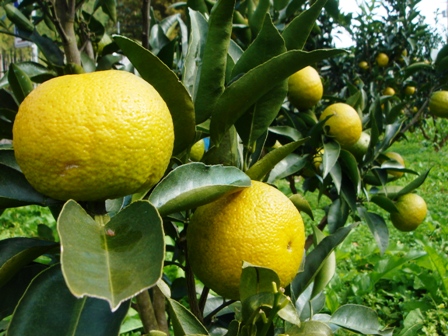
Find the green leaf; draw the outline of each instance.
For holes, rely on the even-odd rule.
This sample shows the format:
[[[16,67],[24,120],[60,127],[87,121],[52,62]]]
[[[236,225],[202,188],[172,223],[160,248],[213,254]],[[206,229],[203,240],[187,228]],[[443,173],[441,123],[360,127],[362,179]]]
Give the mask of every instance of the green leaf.
[[[291,283],[291,289],[293,298],[297,298],[309,285],[313,280],[320,269],[324,260],[328,257],[337,245],[339,245],[356,225],[355,223],[351,225],[340,229],[333,234],[324,238],[306,257],[305,260],[304,271],[299,273]]]
[[[163,216],[183,210],[195,208],[215,200],[227,193],[236,191],[241,188],[251,186],[251,181],[249,177],[236,167],[216,166],[208,166],[202,163],[190,163],[178,167],[172,171],[154,188],[149,197],[149,201],[158,209],[159,213]]]
[[[251,1],[249,5],[253,7],[256,3],[256,8],[255,8],[248,13],[249,25],[251,29],[252,33],[252,36],[256,36],[262,28],[263,24],[266,19],[266,14],[268,13],[270,5],[270,1],[268,0],[262,0],[255,2],[256,1]]]
[[[30,92],[34,89],[32,81],[30,79],[24,71],[20,69],[17,65],[13,63],[10,67],[8,73],[8,81],[14,94],[14,95],[18,102],[20,104]]]
[[[175,139],[173,153],[175,155],[186,149],[194,142],[195,134],[194,106],[191,97],[174,72],[166,66],[163,62],[150,52],[135,42],[125,37],[116,35],[112,37],[138,71],[140,75],[156,89],[165,101],[171,113],[174,125]]]
[[[39,193],[31,186],[22,173],[13,168],[0,164],[0,209],[25,205],[36,204],[45,206],[59,204],[60,202],[47,197]]]
[[[341,150],[339,154],[339,161],[341,164],[342,169],[345,175],[352,181],[355,186],[356,184],[356,189],[359,190],[360,188],[361,177],[357,162],[355,156],[349,152],[345,150]]]
[[[340,144],[335,141],[332,141],[324,143],[323,162],[322,161],[323,167],[323,178],[324,178],[328,175],[335,165],[339,157],[339,154],[341,150]]]
[[[201,59],[202,59],[208,31],[208,22],[202,14],[189,8],[190,28],[190,35],[187,53],[185,59],[185,63],[183,69],[182,81],[192,97],[193,101],[195,101],[199,79],[199,74],[201,73],[202,65]]]
[[[262,64],[250,70],[226,87],[214,106],[213,115],[210,126],[210,135],[213,144],[219,144],[226,131],[254,104],[264,95],[295,72],[312,63],[341,54],[343,50],[332,49],[330,50],[317,50],[310,52],[295,50],[286,52],[278,56],[274,57]]]
[[[337,309],[332,315],[329,322],[350,330],[364,334],[377,335],[392,336],[393,328],[384,329],[379,323],[377,314],[371,309],[365,306],[350,304],[346,304]]]
[[[398,336],[414,336],[419,335],[421,330],[425,323],[425,318],[419,308],[418,308],[409,312],[406,316],[403,322],[403,326],[404,326],[400,333],[399,332]]]
[[[301,170],[306,166],[308,160],[306,156],[300,156],[294,153],[291,153],[275,165],[269,173],[267,181],[269,183],[273,183],[277,180],[284,178],[296,173]]]
[[[64,66],[64,55],[59,46],[55,41],[46,36],[41,36],[35,29],[31,34],[21,35],[23,39],[29,40],[36,44],[39,50],[45,57],[48,62],[54,65],[59,66]]]
[[[57,76],[57,72],[53,70],[46,67],[41,64],[33,62],[22,62],[20,63],[16,63],[15,65],[23,71],[29,78],[35,82],[40,83],[41,83],[56,76]]]
[[[299,336],[333,336],[333,333],[330,327],[325,323],[313,320],[309,320],[302,322],[300,326],[294,326],[287,330],[288,335]]]
[[[175,336],[194,335],[209,335],[208,331],[190,311],[177,301],[167,298],[169,315],[172,321]]]
[[[398,210],[397,209],[393,201],[388,197],[381,195],[375,195],[369,200],[379,206],[390,213],[396,212]]]
[[[440,251],[436,249],[426,242],[422,242],[429,258],[434,268],[435,272],[438,276],[439,280],[442,284],[441,288],[444,292],[445,296],[448,296],[448,272],[447,267],[448,263],[446,261],[445,257],[440,255]]]
[[[219,147],[212,145],[208,151],[207,150],[202,159],[203,162],[209,165],[213,165],[220,164],[227,166],[233,166],[241,168],[242,166],[242,150],[240,147],[240,140],[236,131],[235,127],[232,126],[226,133],[223,138]]]
[[[381,255],[383,255],[387,249],[389,242],[389,233],[387,225],[384,219],[380,216],[374,213],[368,211],[363,207],[359,207],[358,212],[359,216],[367,223],[370,230],[380,250]]]
[[[262,180],[279,162],[285,158],[295,150],[308,139],[303,139],[285,145],[275,149],[265,155],[262,159],[257,162],[246,171],[246,174],[253,180]]]
[[[165,249],[162,221],[156,209],[148,201],[136,201],[121,211],[105,225],[105,218],[95,220],[87,214],[83,208],[74,201],[70,200],[65,205],[59,217],[57,226],[61,242],[61,260],[63,273],[70,291],[77,297],[87,296],[106,299],[109,303],[112,310],[116,310],[121,303],[134,296],[143,290],[154,285],[161,278]]]
[[[117,20],[116,3],[116,1],[114,0],[96,0],[94,8],[95,8],[95,10],[101,7],[104,13],[108,15],[108,17],[114,22],[118,21]]]
[[[272,126],[268,128],[269,132],[280,135],[286,137],[287,137],[294,141],[298,141],[299,139],[303,138],[302,134],[296,129],[292,127],[288,126]]]
[[[248,263],[244,262],[240,282],[240,300],[243,301],[247,298],[254,295],[265,292],[270,293],[275,293],[273,284],[274,282],[277,289],[280,287],[280,280],[277,274],[273,270],[268,268],[255,266]]]
[[[235,4],[235,0],[218,0],[214,6],[210,14],[207,38],[202,59],[202,65],[195,103],[196,121],[200,124],[209,118],[218,99],[224,90],[225,79],[228,51],[231,37],[232,27],[233,12]]]
[[[10,149],[0,149],[0,165],[4,165],[13,169],[18,170],[16,171],[21,171],[20,168],[17,163],[15,158],[14,151]]]
[[[34,30],[34,26],[30,21],[20,10],[10,3],[3,5],[4,10],[5,8],[6,15],[10,21],[14,24],[20,29],[28,32],[32,32]]]
[[[315,297],[322,292],[327,285],[335,274],[336,266],[336,255],[333,250],[322,263],[321,267],[315,277],[312,292],[310,298],[311,299]],[[314,225],[312,225],[313,232],[314,236],[314,245],[317,246],[326,236]]]
[[[410,183],[401,189],[396,195],[395,199],[401,196],[402,195],[409,193],[413,191],[422,185],[426,179],[429,174],[430,170],[430,169],[420,175],[416,178]]]
[[[115,335],[119,333],[121,323],[125,316],[129,307],[129,302],[122,304],[115,312],[111,312],[110,308],[106,301],[90,298],[78,299],[72,295],[67,287],[59,265],[55,265],[42,272],[34,279],[14,312],[7,334],[12,336],[29,335],[49,335],[104,336]]]
[[[339,197],[334,200],[330,206],[327,214],[327,218],[329,230],[330,233],[334,233],[338,229],[344,226],[347,221],[349,214],[349,208],[347,204],[343,198]]]
[[[309,203],[303,195],[299,194],[293,194],[293,195],[289,197],[289,198],[299,211],[302,212],[306,213],[313,221],[314,219],[313,212],[311,207]]]
[[[304,11],[293,20],[289,24],[285,29],[282,34],[286,44],[287,49],[290,50],[296,49],[301,50],[305,45],[307,39],[312,30],[317,19],[321,13],[324,6],[327,0],[317,0],[308,10]]]
[[[32,262],[33,260],[58,246],[56,243],[32,238],[13,238],[5,239],[0,241],[0,288],[6,283],[18,272],[26,265]]]
[[[252,145],[268,128],[277,115],[286,96],[287,90],[287,80],[284,80],[259,99],[256,104],[243,114],[236,123],[235,125],[240,136],[246,146]],[[266,15],[262,29],[254,41],[241,56],[233,68],[231,78],[237,77],[253,68],[286,51],[283,39],[274,25],[269,15]]]
[[[432,70],[433,65],[422,62],[417,62],[408,66],[402,70],[403,72],[403,78],[402,76],[403,81],[405,80],[416,73],[420,71],[428,71]]]
[[[0,300],[0,320],[2,320],[13,313],[15,308],[32,280],[36,276],[42,271],[48,267],[45,265],[36,263],[32,263],[22,268],[5,284],[0,287],[0,296],[3,300]]]

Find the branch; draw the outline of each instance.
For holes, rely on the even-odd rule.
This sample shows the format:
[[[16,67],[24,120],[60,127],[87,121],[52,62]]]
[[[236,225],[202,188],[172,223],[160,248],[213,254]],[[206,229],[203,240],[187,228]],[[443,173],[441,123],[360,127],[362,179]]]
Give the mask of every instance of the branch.
[[[149,44],[150,24],[150,11],[151,1],[149,0],[143,0],[142,9],[142,46],[147,49],[149,49]]]
[[[137,295],[136,299],[138,307],[138,312],[144,327],[145,333],[149,333],[149,331],[154,330],[158,330],[158,326],[154,310],[148,290],[144,290],[144,291]]]

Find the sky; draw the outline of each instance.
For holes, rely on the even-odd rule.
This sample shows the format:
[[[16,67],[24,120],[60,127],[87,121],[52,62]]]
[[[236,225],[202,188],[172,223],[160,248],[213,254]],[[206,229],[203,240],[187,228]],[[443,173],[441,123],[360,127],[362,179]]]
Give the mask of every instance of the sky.
[[[422,0],[417,7],[422,15],[426,17],[426,23],[432,26],[437,28],[442,36],[445,34],[444,29],[446,29],[448,19],[442,16],[441,12],[447,10],[447,0]],[[362,3],[362,0],[339,0],[340,8],[343,13],[348,13],[352,12],[357,13],[359,9],[358,3]],[[341,48],[346,47],[351,45],[351,39],[346,35],[341,35],[339,43],[336,38],[336,46]],[[438,24],[436,27],[435,20],[435,13],[437,9],[439,10]]]

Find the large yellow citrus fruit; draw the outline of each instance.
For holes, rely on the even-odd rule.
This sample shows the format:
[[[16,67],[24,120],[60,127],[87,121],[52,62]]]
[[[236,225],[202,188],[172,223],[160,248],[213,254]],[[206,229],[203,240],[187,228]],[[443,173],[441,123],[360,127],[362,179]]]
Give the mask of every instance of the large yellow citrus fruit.
[[[327,107],[322,113],[319,120],[321,121],[325,119],[329,116],[331,116],[325,123],[324,127],[327,135],[334,138],[344,148],[352,145],[356,143],[360,137],[362,132],[362,122],[357,112],[350,105],[343,103],[336,103]]]
[[[437,91],[432,94],[429,103],[430,113],[436,116],[444,118],[448,118],[448,91]]]
[[[414,193],[411,193],[400,196],[395,203],[398,212],[391,212],[390,217],[392,223],[398,230],[406,232],[415,230],[423,221],[425,219],[427,212],[427,207],[426,203],[422,197]]]
[[[73,199],[81,201],[90,201],[110,199],[134,193],[150,187],[159,181],[168,166],[172,153],[174,138],[173,123],[168,107],[157,91],[143,79],[125,71],[111,70],[78,75],[69,75],[55,78],[45,82],[32,91],[21,104],[13,128],[13,143],[16,159],[25,176],[33,187],[40,192],[53,198],[61,200]]]
[[[282,286],[288,285],[298,272],[304,253],[304,246],[305,238],[302,217],[291,201],[279,190],[262,182],[252,181],[252,186],[225,196],[196,210],[187,229],[187,239],[188,255],[193,271],[202,282],[221,296],[231,299],[239,299],[239,287],[243,261],[256,265],[273,269],[279,276]]]
[[[387,54],[383,53],[379,53],[376,58],[376,63],[381,67],[385,67],[387,66],[389,62],[389,58]]]
[[[386,156],[390,159],[397,162],[398,163],[404,168],[405,167],[405,163],[403,158],[399,153],[393,152],[386,152],[385,155]],[[388,169],[387,171],[388,175],[394,179],[397,179],[403,176],[405,174],[404,173],[400,171],[396,171]],[[384,160],[380,160],[381,163],[385,161]]]
[[[313,67],[307,66],[290,76],[288,82],[288,98],[292,105],[301,110],[309,109],[315,105],[323,96],[323,87],[322,82],[318,73]]]

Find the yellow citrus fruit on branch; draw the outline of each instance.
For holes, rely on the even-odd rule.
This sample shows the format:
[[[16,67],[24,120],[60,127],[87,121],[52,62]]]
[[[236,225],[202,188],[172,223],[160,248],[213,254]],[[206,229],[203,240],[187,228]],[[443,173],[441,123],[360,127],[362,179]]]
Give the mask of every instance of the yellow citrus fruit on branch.
[[[348,104],[342,103],[336,103],[327,107],[322,113],[319,119],[320,121],[325,120],[328,116],[332,116],[324,123],[324,129],[327,135],[334,138],[343,148],[348,147],[356,143],[360,137],[362,132],[362,122],[356,110]]]
[[[426,203],[422,197],[414,193],[410,193],[400,196],[395,203],[395,205],[398,211],[390,213],[390,218],[393,224],[398,230],[406,232],[415,230],[424,220],[426,216],[427,212],[427,207]]]
[[[150,188],[160,180],[168,166],[172,152],[174,139],[173,123],[168,107],[157,91],[148,83],[139,77],[124,71],[110,70],[84,74],[62,76],[44,82],[29,94],[20,106],[13,128],[13,143],[16,159],[26,178],[37,191],[56,199],[62,200],[73,199],[81,201],[94,201],[120,197]]]
[[[370,143],[370,138],[371,138],[370,134],[366,133],[367,132],[362,132],[360,137],[356,143],[346,148],[346,149],[354,155],[357,160],[361,160],[366,153],[367,153],[368,147]]]
[[[385,67],[387,66],[389,62],[389,58],[387,54],[383,53],[379,53],[376,58],[376,63],[381,67]]]
[[[393,152],[388,152],[384,153],[385,156],[393,161],[395,161],[399,164],[404,168],[405,167],[405,163],[403,158],[399,153]],[[387,172],[392,178],[397,179],[403,176],[405,174],[404,173],[400,171],[396,171],[388,169]],[[383,161],[385,160],[380,160],[381,163],[385,162]]]
[[[322,82],[318,73],[313,67],[307,66],[290,76],[288,82],[288,98],[292,105],[301,110],[305,110],[314,106],[323,96],[323,87]]]
[[[369,64],[365,61],[360,61],[358,65],[361,69],[366,70],[369,68]]]
[[[391,96],[395,95],[395,90],[391,87],[386,87],[383,91],[383,95],[386,95]]]
[[[205,152],[205,144],[204,139],[200,139],[200,140],[193,144],[193,145],[190,150],[190,160],[196,162],[201,161],[202,158]]]
[[[413,86],[406,86],[404,91],[406,95],[412,95],[416,92],[416,88]]]
[[[252,181],[252,186],[225,196],[213,202],[198,208],[194,213],[187,229],[187,244],[189,260],[194,273],[205,285],[224,297],[231,299],[239,299],[239,288],[243,262],[272,269],[279,275],[282,287],[287,286],[298,272],[304,253],[304,225],[300,213],[289,199],[277,189],[262,182]]]
[[[437,91],[432,94],[429,103],[430,113],[436,116],[444,118],[448,118],[448,91]]]

